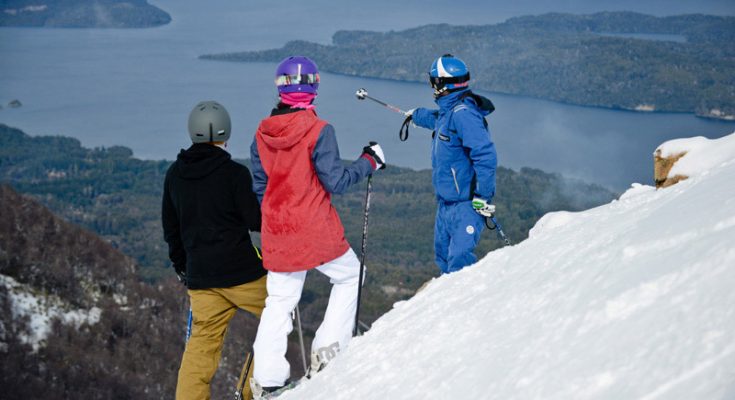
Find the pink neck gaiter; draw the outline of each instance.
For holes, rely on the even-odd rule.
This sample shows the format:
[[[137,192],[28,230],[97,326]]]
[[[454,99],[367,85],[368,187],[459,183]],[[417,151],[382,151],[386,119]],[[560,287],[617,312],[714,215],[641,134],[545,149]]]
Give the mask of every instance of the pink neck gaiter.
[[[289,105],[294,108],[312,109],[316,107],[311,103],[317,95],[312,93],[296,92],[291,93],[280,93],[281,102],[285,104]]]

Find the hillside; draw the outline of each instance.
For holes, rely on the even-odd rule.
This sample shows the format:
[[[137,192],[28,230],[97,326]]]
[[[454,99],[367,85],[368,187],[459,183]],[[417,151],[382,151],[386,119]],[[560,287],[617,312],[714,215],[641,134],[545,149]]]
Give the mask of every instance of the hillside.
[[[169,284],[155,288],[136,282],[134,261],[91,233],[62,221],[35,201],[18,194],[4,184],[0,189],[0,269],[0,305],[3,311],[0,318],[0,335],[3,357],[1,379],[4,399],[37,399],[40,387],[53,398],[124,399],[162,397],[173,389],[175,382],[176,362],[184,342],[178,320],[183,319],[182,290]]]
[[[91,149],[83,148],[77,139],[62,137],[31,137],[19,130],[0,125],[0,182],[8,183],[20,191],[34,196],[63,218],[94,231],[124,253],[134,258],[141,267],[137,272],[147,281],[154,282],[172,275],[160,224],[160,200],[163,178],[170,161],[148,161],[134,158],[130,150],[121,146]],[[429,170],[418,171],[390,166],[373,179],[374,196],[371,207],[368,252],[369,279],[366,288],[364,316],[368,322],[383,314],[394,302],[409,296],[424,282],[439,273],[433,261],[433,231],[435,203]],[[515,243],[527,237],[528,231],[541,216],[552,210],[581,210],[610,201],[615,195],[603,188],[531,169],[515,171],[500,167],[498,174],[498,193],[495,201],[499,211],[498,217],[507,233]],[[361,242],[365,185],[361,184],[352,188],[347,194],[333,198],[344,224],[348,241],[358,250]],[[317,276],[309,277],[303,298],[302,308],[307,330],[313,332],[323,312],[329,288],[328,281]],[[476,251],[483,254],[502,245],[492,232],[487,232]]]
[[[553,14],[512,18],[501,24],[473,26],[429,25],[402,31],[377,32],[361,31],[341,31],[334,33],[332,45],[295,41],[273,50],[206,55],[201,58],[228,61],[260,61],[277,62],[290,55],[303,54],[313,58],[323,70],[342,74],[398,80],[426,82],[428,69],[434,59],[445,53],[452,53],[467,61],[472,74],[473,87],[490,91],[523,95],[583,105],[646,111],[694,112],[698,115],[735,120],[735,17],[692,15],[657,17],[629,12],[605,12],[589,15]]]
[[[171,21],[170,14],[150,4],[145,0],[9,0],[2,2],[2,10],[0,10],[0,26],[29,27],[78,28],[140,28],[164,25]]]
[[[0,383],[5,400],[38,398],[40,389],[48,399],[169,399],[174,391],[183,346],[188,303],[184,288],[173,278],[152,286],[138,281],[135,262],[92,233],[58,218],[35,200],[21,195],[6,185],[0,185],[0,297],[0,353],[3,361],[0,365]],[[234,319],[225,343],[220,369],[212,383],[214,399],[230,396],[256,331],[258,320],[241,312]],[[297,349],[291,344],[289,351],[295,375],[302,374]]]
[[[278,399],[456,399],[731,399],[735,398],[735,222],[735,134],[713,142],[702,138],[663,145],[665,153],[683,148],[689,152],[680,160],[689,179],[662,190],[640,185],[627,191],[618,201],[585,211],[549,213],[534,226],[529,239],[515,246],[493,251],[473,266],[436,280],[411,300],[395,304],[393,310],[374,323],[373,330],[352,342],[351,347],[316,377]]]

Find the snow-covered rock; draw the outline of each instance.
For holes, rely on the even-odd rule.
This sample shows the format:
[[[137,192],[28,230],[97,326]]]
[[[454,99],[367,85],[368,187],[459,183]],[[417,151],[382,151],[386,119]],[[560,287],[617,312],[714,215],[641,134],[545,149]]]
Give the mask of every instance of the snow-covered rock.
[[[676,175],[695,176],[706,172],[724,163],[731,161],[735,152],[735,133],[716,139],[709,139],[701,136],[692,138],[671,140],[664,143],[655,150],[660,153],[662,157],[668,157],[678,154],[685,153],[685,155],[674,164],[668,175],[672,177]]]
[[[636,185],[615,202],[582,212],[549,214],[540,220],[526,241],[490,253],[478,263],[459,272],[436,279],[415,297],[397,305],[317,376],[278,399],[418,399],[735,399],[735,152],[732,135],[715,141],[690,140],[663,144],[662,152],[687,150],[678,170],[691,178],[663,191],[648,186]]]
[[[38,350],[51,332],[51,323],[57,317],[62,323],[79,327],[84,324],[94,324],[98,322],[102,312],[101,308],[95,307],[88,309],[74,309],[56,296],[40,293],[28,285],[21,284],[11,277],[0,274],[0,284],[3,288],[8,293],[14,319],[27,317],[29,321],[29,334],[20,338],[22,342],[31,345],[34,350]]]

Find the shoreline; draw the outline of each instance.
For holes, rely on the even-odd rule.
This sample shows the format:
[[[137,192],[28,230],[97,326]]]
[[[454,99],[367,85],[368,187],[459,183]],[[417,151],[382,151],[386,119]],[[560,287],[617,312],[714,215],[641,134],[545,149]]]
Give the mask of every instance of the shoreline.
[[[703,119],[735,124],[735,115],[726,114],[722,116],[707,115],[698,113],[695,111],[678,111],[662,109],[657,109],[654,104],[653,109],[643,108],[637,108],[643,106],[649,106],[644,103],[634,108],[598,105],[570,102],[527,94],[505,92],[487,89],[480,87],[474,87],[475,90],[491,94],[496,94],[546,101],[559,104],[612,111],[619,111],[630,112],[638,114],[667,114],[690,115]],[[322,68],[322,71],[330,74],[354,78],[359,78],[384,81],[389,82],[412,83],[423,84],[423,81],[396,79],[344,73]],[[217,55],[206,54],[196,57],[200,60],[206,61],[238,63],[259,64],[277,64],[277,62],[265,61],[245,61],[232,59],[218,58]]]

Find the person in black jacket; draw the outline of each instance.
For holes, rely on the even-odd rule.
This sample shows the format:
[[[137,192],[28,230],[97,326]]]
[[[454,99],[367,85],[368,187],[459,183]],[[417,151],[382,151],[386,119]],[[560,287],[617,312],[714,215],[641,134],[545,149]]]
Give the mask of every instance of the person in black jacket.
[[[210,399],[210,382],[218,366],[225,332],[238,307],[260,317],[267,297],[266,276],[258,250],[251,242],[249,231],[260,231],[261,217],[259,203],[252,189],[252,179],[248,168],[234,161],[224,149],[230,136],[231,126],[229,115],[223,106],[213,101],[200,102],[190,113],[188,128],[193,145],[182,151],[166,173],[162,205],[162,221],[165,239],[169,247],[169,257],[177,274],[187,287],[190,299],[193,322],[191,332],[181,363],[177,384],[176,399]],[[248,393],[244,393],[244,398],[250,398]]]

